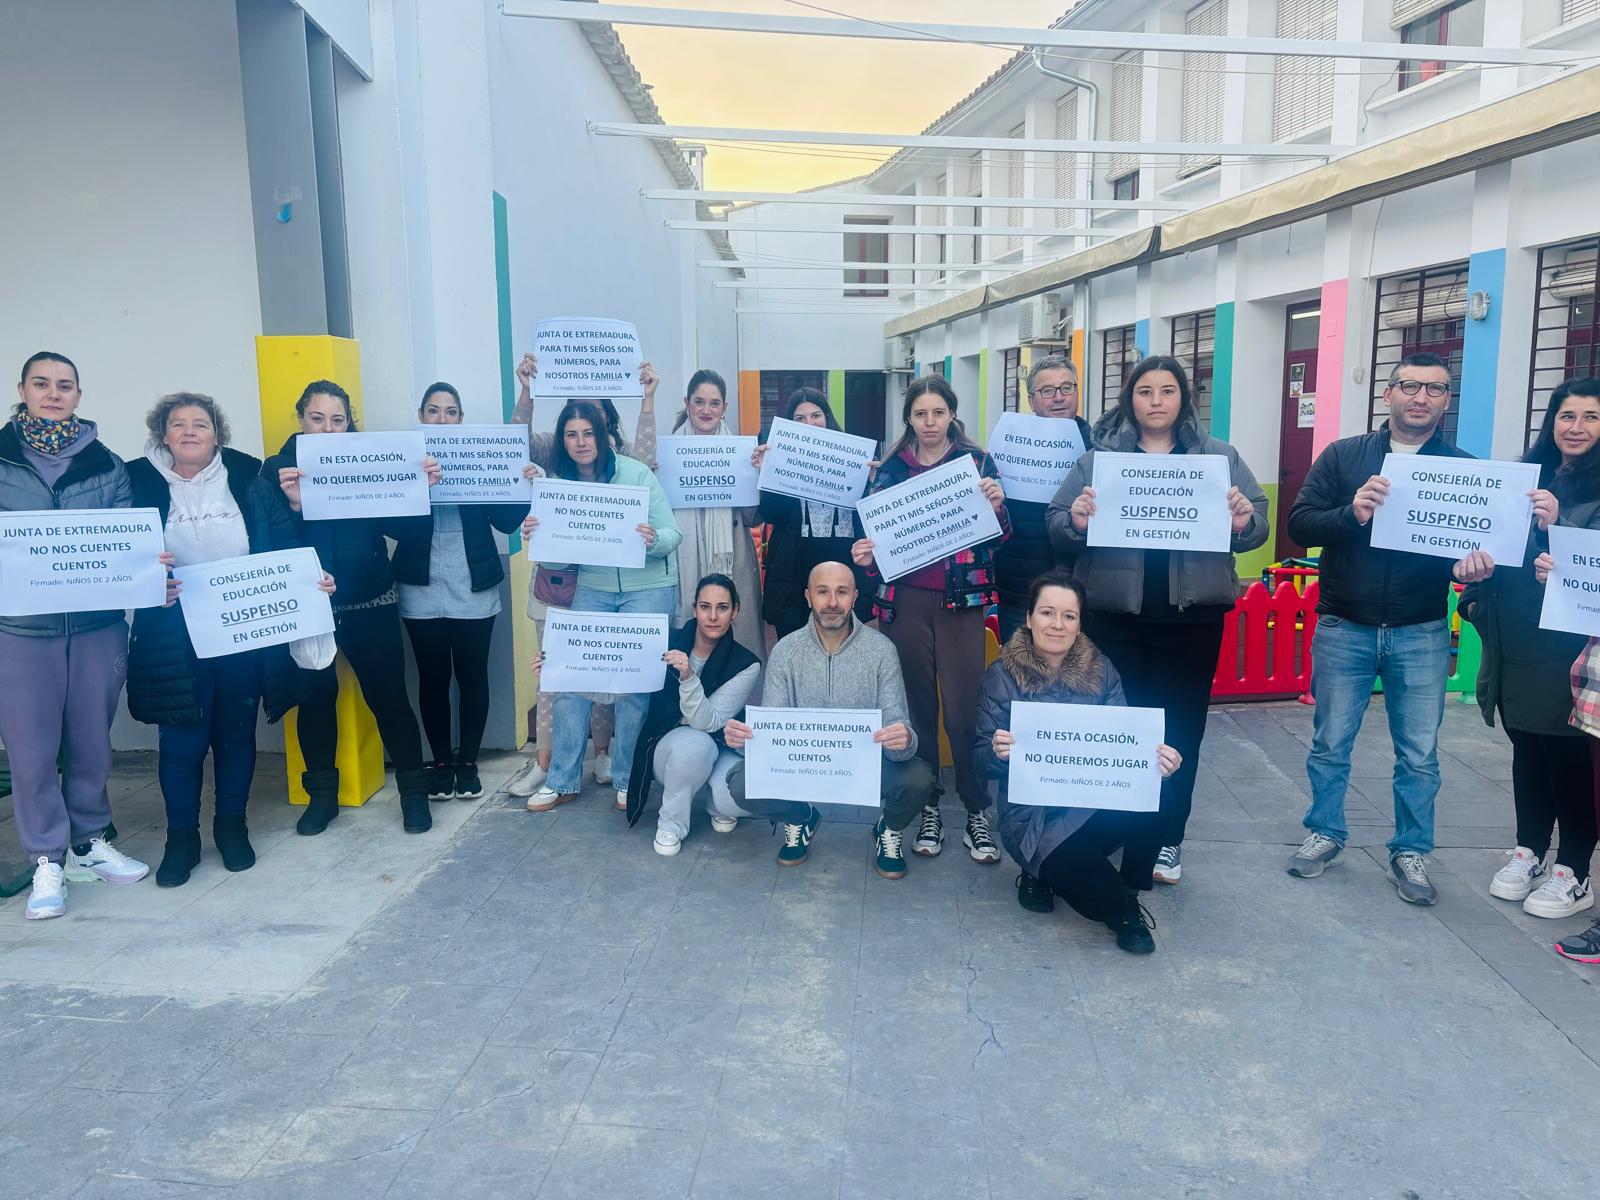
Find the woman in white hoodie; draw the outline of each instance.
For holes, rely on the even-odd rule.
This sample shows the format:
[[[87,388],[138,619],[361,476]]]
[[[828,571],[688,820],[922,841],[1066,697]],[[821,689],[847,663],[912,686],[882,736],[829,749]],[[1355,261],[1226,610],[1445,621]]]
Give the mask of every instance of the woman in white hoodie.
[[[128,705],[135,719],[159,726],[158,776],[169,820],[165,851],[156,874],[158,887],[185,884],[201,856],[198,827],[205,758],[211,752],[215,789],[213,838],[224,866],[231,871],[246,870],[256,862],[244,816],[255,766],[257,713],[263,685],[263,650],[205,659],[196,659],[179,606],[137,610],[128,650]],[[252,553],[254,548],[246,520],[248,489],[261,470],[261,460],[227,447],[229,429],[221,409],[211,397],[182,391],[162,398],[146,417],[149,437],[143,458],[127,463],[134,507],[155,507],[162,513],[166,547],[179,567]],[[333,579],[324,575],[324,591],[332,592]]]

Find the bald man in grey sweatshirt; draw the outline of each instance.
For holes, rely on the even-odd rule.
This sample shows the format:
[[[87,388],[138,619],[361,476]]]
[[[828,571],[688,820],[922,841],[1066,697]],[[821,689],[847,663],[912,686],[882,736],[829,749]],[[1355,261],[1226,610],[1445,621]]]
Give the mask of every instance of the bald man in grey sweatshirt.
[[[854,575],[846,564],[828,562],[812,569],[805,596],[812,616],[805,626],[778,641],[769,660],[762,702],[771,707],[881,709],[883,724],[873,738],[883,748],[880,819],[873,829],[878,874],[896,880],[906,874],[900,833],[934,797],[935,777],[931,768],[916,756],[917,739],[909,724],[904,682],[896,649],[886,637],[856,620],[853,613],[857,592]],[[777,859],[782,866],[803,863],[821,817],[816,807],[805,802],[746,796],[742,761],[730,772],[728,783],[733,799],[744,812],[784,823],[785,839]],[[736,720],[728,722],[723,737],[730,749],[741,750],[752,734],[749,725]]]

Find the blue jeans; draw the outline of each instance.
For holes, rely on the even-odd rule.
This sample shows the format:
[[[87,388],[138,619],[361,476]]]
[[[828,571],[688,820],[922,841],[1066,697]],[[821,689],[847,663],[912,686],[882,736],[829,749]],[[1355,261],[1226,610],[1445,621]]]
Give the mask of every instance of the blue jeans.
[[[1440,784],[1436,737],[1443,717],[1446,679],[1449,671],[1449,632],[1446,620],[1396,627],[1373,627],[1330,615],[1320,618],[1313,640],[1314,666],[1311,688],[1315,704],[1313,743],[1306,767],[1314,798],[1304,821],[1305,828],[1344,843],[1349,836],[1343,813],[1353,747],[1371,697],[1374,678],[1381,678],[1395,754],[1394,776],[1395,833],[1387,846],[1391,857],[1405,850],[1426,854],[1433,850],[1434,808]]]
[[[194,661],[194,695],[203,715],[198,725],[159,725],[158,776],[165,804],[169,829],[186,830],[198,827],[205,760],[208,750],[212,756],[216,814],[237,814],[245,811],[256,762],[257,709],[261,691],[259,658],[254,652]]]
[[[552,701],[552,753],[547,785],[562,794],[580,791],[584,750],[589,734],[592,702],[579,693],[558,693]],[[576,587],[570,612],[590,612],[671,615],[676,611],[678,596],[677,585],[632,592],[603,592],[580,584]],[[631,774],[634,751],[649,704],[651,693],[620,694],[614,698],[615,730],[611,747],[613,777],[619,790],[626,788]]]

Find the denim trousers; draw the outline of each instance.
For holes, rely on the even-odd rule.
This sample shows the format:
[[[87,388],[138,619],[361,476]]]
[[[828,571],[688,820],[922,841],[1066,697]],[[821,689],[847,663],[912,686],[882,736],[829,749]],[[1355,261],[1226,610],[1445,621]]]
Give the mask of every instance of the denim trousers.
[[[556,695],[552,703],[552,755],[547,785],[562,794],[580,791],[584,751],[589,736],[592,701],[584,694],[563,692]],[[575,591],[570,612],[585,612],[671,615],[675,612],[679,594],[676,585],[630,592],[602,591],[579,584]],[[615,730],[611,747],[612,773],[619,788],[625,788],[631,776],[633,756],[650,700],[650,693],[620,694],[614,698]]]
[[[211,752],[216,814],[236,814],[245,812],[256,762],[256,726],[261,687],[259,656],[251,652],[194,661],[195,698],[204,715],[198,725],[159,725],[158,776],[166,809],[169,830],[190,830],[198,826],[205,758]]]
[[[1311,688],[1315,704],[1312,748],[1306,766],[1314,800],[1303,821],[1306,828],[1344,843],[1348,837],[1344,808],[1354,744],[1370,700],[1374,679],[1381,679],[1395,757],[1393,780],[1395,832],[1387,847],[1391,857],[1405,850],[1425,854],[1433,850],[1434,808],[1440,785],[1437,740],[1443,713],[1449,662],[1449,629],[1445,619],[1397,627],[1374,627],[1331,615],[1320,617],[1313,640],[1314,665]]]

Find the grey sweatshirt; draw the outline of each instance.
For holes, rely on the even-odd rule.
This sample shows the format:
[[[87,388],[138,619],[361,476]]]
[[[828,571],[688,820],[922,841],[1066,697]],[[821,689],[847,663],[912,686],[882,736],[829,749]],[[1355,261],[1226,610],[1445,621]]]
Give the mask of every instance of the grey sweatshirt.
[[[838,651],[830,655],[823,647],[815,631],[814,620],[776,643],[768,664],[762,703],[774,707],[881,709],[884,727],[898,722],[906,724],[911,739],[904,750],[883,752],[893,761],[907,761],[915,756],[917,749],[916,732],[910,728],[904,682],[898,655],[892,643],[884,636],[852,618],[852,630]]]

